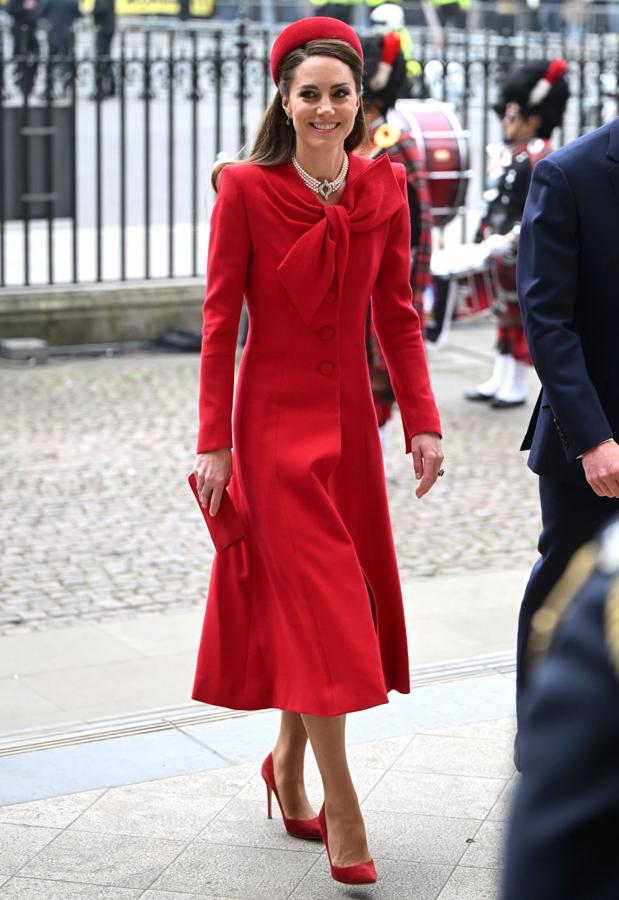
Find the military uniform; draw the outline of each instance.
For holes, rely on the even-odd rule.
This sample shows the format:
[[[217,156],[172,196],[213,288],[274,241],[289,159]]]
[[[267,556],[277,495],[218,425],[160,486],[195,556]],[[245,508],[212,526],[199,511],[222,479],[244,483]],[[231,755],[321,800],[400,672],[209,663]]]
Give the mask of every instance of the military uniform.
[[[619,896],[619,872],[614,845],[619,824],[619,516],[612,519],[595,540],[578,551],[567,570],[533,620],[529,645],[530,664],[534,667],[522,709],[519,738],[522,779],[517,788],[507,842],[502,900],[616,900]]]
[[[489,146],[489,182],[477,240],[484,242],[484,250],[489,263],[497,268],[500,292],[497,302],[499,321],[495,362],[492,373],[488,379],[465,393],[467,400],[486,401],[493,409],[502,409],[525,404],[528,391],[528,368],[531,363],[516,290],[516,257],[520,226],[533,170],[537,163],[552,152],[550,137],[554,129],[561,123],[569,94],[566,78],[567,63],[560,58],[551,61],[533,60],[518,65],[511,71],[502,87],[499,101],[492,107],[502,121],[506,138],[510,143]]]
[[[533,168],[538,161],[549,154],[553,149],[549,140],[537,138],[527,143],[503,144],[489,148],[489,165],[487,189],[484,194],[484,208],[476,239],[479,243],[494,234],[505,235],[511,232],[517,235],[522,217],[531,179]],[[508,251],[493,253],[493,261],[496,266],[501,293],[495,310],[499,321],[497,340],[497,350],[527,364],[531,364],[516,291],[516,266],[517,238]]]

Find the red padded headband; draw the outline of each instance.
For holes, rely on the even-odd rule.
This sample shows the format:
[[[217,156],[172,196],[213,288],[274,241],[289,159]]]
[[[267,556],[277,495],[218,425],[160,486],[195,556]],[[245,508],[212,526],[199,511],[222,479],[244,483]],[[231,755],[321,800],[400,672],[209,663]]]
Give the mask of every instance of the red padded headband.
[[[363,53],[359,38],[354,30],[349,26],[337,19],[329,17],[314,16],[299,20],[285,28],[276,39],[271,52],[270,63],[271,72],[274,83],[278,86],[281,65],[286,56],[294,50],[303,46],[312,40],[330,39],[343,41],[349,44],[359,55],[363,63]]]

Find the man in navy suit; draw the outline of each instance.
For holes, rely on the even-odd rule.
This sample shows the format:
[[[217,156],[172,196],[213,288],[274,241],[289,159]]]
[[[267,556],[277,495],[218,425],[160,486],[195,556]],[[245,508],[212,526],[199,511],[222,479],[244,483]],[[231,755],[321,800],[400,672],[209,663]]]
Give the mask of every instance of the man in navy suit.
[[[538,546],[540,554],[526,588],[519,619],[517,657],[517,705],[518,717],[527,680],[526,649],[532,620],[578,547],[590,539],[606,520],[619,511],[619,398],[619,118],[553,153],[535,167],[523,218],[518,255],[518,290],[531,356],[543,386],[521,449],[530,449],[529,467],[538,474],[543,526]]]

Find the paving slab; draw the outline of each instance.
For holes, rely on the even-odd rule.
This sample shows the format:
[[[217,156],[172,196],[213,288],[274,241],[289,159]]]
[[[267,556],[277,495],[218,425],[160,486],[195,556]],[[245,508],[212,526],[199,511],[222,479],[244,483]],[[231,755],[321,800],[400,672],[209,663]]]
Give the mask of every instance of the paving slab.
[[[251,898],[244,898],[237,896],[228,898],[219,896],[215,897],[212,895],[180,892],[156,891],[149,890],[140,895],[140,900],[251,900]]]
[[[435,900],[452,872],[452,867],[376,857],[375,861],[379,874],[379,880],[376,884],[366,887],[347,888],[343,885],[334,883],[330,876],[327,861],[321,858],[291,896],[291,900],[324,900],[328,897],[339,898],[353,897],[359,900]]]
[[[376,857],[401,859],[420,862],[430,862],[448,865],[456,865],[462,858],[468,847],[467,841],[474,839],[480,828],[479,819],[453,818],[454,817],[376,811],[366,808],[364,814],[368,834],[373,853]]]
[[[0,868],[4,873],[15,874],[44,848],[48,844],[61,833],[59,829],[40,827],[33,827],[8,823],[1,823],[0,828]]]
[[[61,712],[56,705],[22,682],[19,676],[11,676],[0,679],[0,706],[2,710],[2,717],[3,729],[7,731],[30,728],[34,726],[42,727],[49,726],[61,726],[73,718]]]
[[[485,819],[506,784],[504,779],[449,775],[443,775],[391,770],[384,775],[379,784],[365,800],[365,807],[370,810],[461,818]]]
[[[481,869],[458,867],[449,880],[437,900],[497,900],[500,887],[500,872],[495,869]]]
[[[356,764],[350,766],[358,795],[361,800],[365,799],[380,781],[384,774],[385,769],[379,770],[375,768],[365,768]],[[315,808],[319,808],[322,795],[322,785],[318,770],[313,758],[308,758],[306,766],[306,781],[308,796]],[[265,785],[258,771],[237,796],[240,799],[265,801]]]
[[[63,630],[61,635],[57,630],[26,633],[29,637],[25,641],[22,635],[16,633],[4,635],[2,639],[2,654],[0,658],[0,678],[17,674],[21,677],[65,669],[69,660],[74,666],[85,667],[95,667],[100,664],[113,663],[131,659],[135,656],[134,647],[119,635],[111,633],[105,626],[91,625],[76,625]]]
[[[315,862],[315,856],[306,852],[278,850],[236,846],[221,846],[199,841],[195,841],[177,857],[151,887],[158,890],[194,892],[206,891],[214,895],[250,897],[254,900],[286,900]]]
[[[143,896],[141,889],[128,889],[117,887],[110,888],[97,885],[79,884],[71,882],[29,878],[15,877],[0,890],[0,899],[5,900],[137,900]]]
[[[14,805],[8,805],[0,806],[0,822],[6,823],[62,829],[68,826],[73,822],[105,792],[102,790],[77,793]]]
[[[507,784],[488,815],[488,820],[503,821],[507,821],[510,817],[514,794],[517,785],[520,777],[519,775],[515,775]]]
[[[128,711],[147,709],[155,705],[165,706],[174,704],[178,699],[177,686],[180,680],[185,686],[183,700],[189,701],[189,687],[192,683],[195,671],[195,658],[183,651],[157,655],[157,657],[125,659],[93,666],[67,667],[48,672],[21,676],[20,683],[46,699],[64,713],[81,719],[86,711],[92,716],[107,715],[109,709]],[[155,702],[153,702],[153,683],[157,685]]]
[[[411,743],[412,738],[408,735],[403,737],[393,738],[381,741],[376,740],[352,745],[348,748],[347,755],[351,767],[362,767],[368,769],[375,768],[383,771],[391,767]]]
[[[494,741],[503,745],[507,742],[512,744],[515,733],[515,722],[512,716],[483,722],[475,722],[459,725],[446,726],[432,730],[432,734],[460,737],[476,738],[487,741]]]
[[[507,835],[507,824],[501,821],[486,821],[480,827],[473,842],[470,843],[460,862],[462,866],[468,867],[500,869],[503,864],[503,852]]]
[[[111,788],[92,804],[69,826],[69,830],[86,831],[96,833],[162,838],[178,841],[188,841],[196,837],[205,826],[231,801],[226,795],[206,797],[200,793],[189,794],[182,793],[163,779],[145,786],[137,784]]]
[[[185,842],[134,836],[81,832],[74,830],[66,830],[60,834],[32,860],[20,869],[20,875],[42,879],[74,881],[123,888],[148,888],[167,866],[171,864],[185,848]]]
[[[514,775],[514,766],[511,754],[513,745],[511,739],[500,742],[483,740],[478,738],[429,734],[418,734],[394,765],[394,768],[418,772],[489,777],[506,779]]]
[[[273,819],[267,819],[265,797],[261,801],[244,799],[239,798],[228,801],[225,806],[197,836],[198,841],[215,844],[287,851],[304,852],[315,855],[323,851],[322,841],[299,840],[287,835],[282,825],[281,817],[274,798],[273,803]],[[319,808],[320,804],[315,802],[315,807]]]

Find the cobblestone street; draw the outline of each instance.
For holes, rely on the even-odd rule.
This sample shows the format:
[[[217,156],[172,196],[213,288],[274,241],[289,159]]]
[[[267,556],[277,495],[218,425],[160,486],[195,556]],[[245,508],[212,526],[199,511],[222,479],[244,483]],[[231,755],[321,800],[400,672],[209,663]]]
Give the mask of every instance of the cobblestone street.
[[[7,426],[0,453],[3,474],[0,539],[2,570],[0,633],[37,630],[84,621],[101,621],[153,611],[175,611],[204,603],[211,555],[210,542],[186,482],[193,460],[196,425],[198,357],[193,355],[148,354],[110,358],[53,360],[35,369],[0,369],[1,402]],[[460,341],[457,332],[450,346],[432,355],[433,379],[443,418],[447,475],[422,502],[415,500],[410,458],[404,456],[399,416],[392,420],[389,433],[388,482],[401,578],[528,565],[534,560],[538,526],[536,481],[518,450],[530,408],[500,413],[462,401],[462,389],[487,374],[493,331],[486,327]]]

